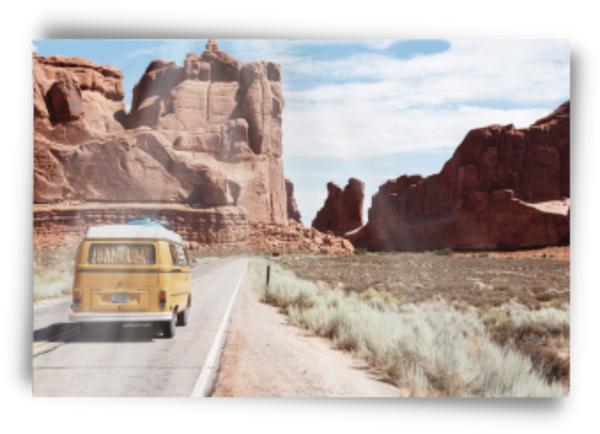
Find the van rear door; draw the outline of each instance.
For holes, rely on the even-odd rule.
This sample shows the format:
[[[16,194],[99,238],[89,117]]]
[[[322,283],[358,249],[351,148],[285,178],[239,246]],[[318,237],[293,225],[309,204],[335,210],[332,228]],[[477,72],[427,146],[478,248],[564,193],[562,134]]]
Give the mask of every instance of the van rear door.
[[[159,276],[156,261],[156,246],[151,243],[92,243],[89,248],[86,267],[82,267],[77,271],[86,275],[81,279],[82,287],[90,289],[91,301],[91,311],[96,312],[138,312],[150,310],[150,299],[152,290],[158,288],[159,282]]]

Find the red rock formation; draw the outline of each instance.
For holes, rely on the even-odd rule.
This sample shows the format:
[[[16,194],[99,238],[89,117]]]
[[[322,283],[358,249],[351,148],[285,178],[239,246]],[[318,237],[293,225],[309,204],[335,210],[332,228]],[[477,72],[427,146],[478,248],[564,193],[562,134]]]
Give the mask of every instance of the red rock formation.
[[[196,215],[198,209],[203,208],[209,213],[216,207],[241,207],[247,221],[288,225],[288,199],[283,175],[281,122],[284,102],[280,84],[280,66],[269,62],[253,62],[245,65],[219,50],[215,41],[210,40],[202,57],[192,53],[186,57],[184,68],[162,60],[152,61],[134,89],[131,112],[126,115],[121,72],[116,68],[98,65],[83,58],[45,57],[34,55],[34,194],[35,212],[40,208],[36,205],[74,201],[105,203],[121,202],[125,214],[134,202],[154,203],[159,210],[162,204],[179,204],[190,208],[189,215]],[[220,219],[215,211],[213,221]]]
[[[206,208],[195,208],[180,204],[116,203],[79,203],[75,202],[56,205],[41,204],[36,206],[34,217],[34,247],[55,247],[78,244],[83,239],[88,226],[112,224],[123,224],[128,220],[144,214],[157,214],[169,221],[172,229],[182,234],[193,250],[203,245],[234,246],[244,246],[249,236],[249,227],[245,210],[239,207],[230,206]]]
[[[495,125],[470,131],[440,173],[424,178],[420,176],[402,176],[380,186],[379,191],[373,198],[367,225],[349,238],[356,247],[365,247],[371,250],[421,251],[448,248],[459,250],[504,250],[535,247],[568,243],[570,238],[569,198],[570,194],[570,103],[566,102],[554,112],[525,129],[516,129],[513,125],[503,126]]]
[[[250,234],[247,247],[252,250],[286,252],[344,254],[350,254],[354,252],[354,247],[349,241],[341,237],[334,235],[330,230],[326,233],[322,233],[313,228],[307,228],[294,220],[290,220],[288,226],[259,223],[250,225]]]
[[[82,58],[66,58],[61,56],[43,57],[34,54],[33,63],[34,107],[34,134],[43,136],[47,139],[64,144],[79,144],[93,138],[99,138],[108,133],[118,133],[123,131],[126,114],[126,108],[123,101],[124,93],[121,73],[117,68],[101,66]]]
[[[328,196],[322,208],[318,212],[312,223],[312,227],[322,232],[329,231],[338,234],[342,234],[354,230],[363,226],[363,219],[364,183],[356,178],[351,178],[343,191],[338,185],[333,182],[327,184],[328,192]]]
[[[301,215],[296,203],[294,195],[294,186],[291,180],[287,179],[286,178],[285,182],[287,197],[287,210],[289,219],[291,219],[299,223],[302,223],[301,219]]]
[[[216,173],[227,173],[226,178],[238,185],[236,203],[247,209],[249,221],[287,224],[287,200],[281,159],[282,151],[282,111],[285,101],[281,90],[279,65],[269,62],[257,62],[243,64],[220,50],[215,42],[211,40],[202,56],[191,53],[185,58],[185,67],[180,67],[171,62],[157,61],[150,64],[140,82],[135,86],[131,112],[128,119],[128,128],[133,129],[148,126],[166,137],[174,150],[183,151],[190,155],[199,155],[202,163],[213,167]],[[236,169],[231,171],[233,162]]]

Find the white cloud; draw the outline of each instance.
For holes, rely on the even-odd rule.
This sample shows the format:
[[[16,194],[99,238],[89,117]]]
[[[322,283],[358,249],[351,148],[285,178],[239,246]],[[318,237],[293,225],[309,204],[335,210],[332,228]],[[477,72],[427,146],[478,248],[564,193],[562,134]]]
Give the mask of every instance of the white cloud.
[[[169,45],[165,43],[157,46],[145,49],[136,50],[127,54],[125,58],[133,58],[141,56],[152,56],[156,55],[160,53],[164,53],[169,52]]]
[[[306,107],[296,110],[288,110],[284,117],[284,147],[286,154],[300,156],[328,156],[348,159],[382,157],[386,155],[411,151],[429,151],[443,149],[452,149],[458,146],[470,129],[494,124],[514,124],[518,127],[528,126],[536,120],[548,114],[548,109],[501,110],[464,106],[450,110],[433,108],[393,111],[379,108],[376,103],[350,103],[343,105],[320,103],[311,108]]]
[[[519,128],[526,127],[549,113],[569,97],[569,40],[544,39],[459,39],[449,41],[449,49],[440,53],[401,59],[387,54],[394,41],[373,40],[357,42],[374,51],[326,60],[315,57],[294,55],[297,41],[239,41],[246,61],[262,59],[280,63],[282,67],[282,84],[287,103],[283,114],[284,130],[284,153],[288,156],[331,157],[360,160],[367,159],[378,166],[379,177],[371,170],[343,169],[334,166],[329,174],[318,171],[300,171],[285,173],[295,181],[295,193],[305,224],[309,224],[327,196],[326,181],[356,176],[366,182],[365,215],[379,184],[404,173],[385,161],[386,156],[403,152],[447,152],[455,149],[470,130],[494,124],[513,124]],[[317,190],[312,180],[323,179],[323,187]],[[429,167],[430,174],[438,172],[442,167]]]
[[[396,152],[455,148],[470,129],[496,124],[512,123],[519,127],[526,127],[569,98],[569,40],[519,39],[484,39],[479,40],[451,40],[449,50],[437,54],[400,59],[374,52],[353,55],[343,59],[320,60],[277,55],[282,46],[277,46],[272,55],[283,65],[284,91],[288,103],[284,112],[284,149],[289,155],[332,156],[347,158],[379,157]],[[330,82],[306,89],[285,85],[286,70],[291,74],[316,78]]]

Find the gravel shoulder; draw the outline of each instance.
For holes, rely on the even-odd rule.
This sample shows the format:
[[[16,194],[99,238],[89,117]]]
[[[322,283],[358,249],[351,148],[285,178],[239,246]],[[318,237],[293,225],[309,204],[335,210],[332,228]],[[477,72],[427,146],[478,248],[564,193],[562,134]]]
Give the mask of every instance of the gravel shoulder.
[[[408,392],[400,389],[388,383],[365,363],[332,347],[329,341],[287,324],[286,317],[278,312],[277,308],[260,302],[257,295],[252,289],[250,277],[247,273],[238,295],[232,317],[232,322],[221,360],[221,369],[212,396],[217,397],[391,397],[408,396]]]

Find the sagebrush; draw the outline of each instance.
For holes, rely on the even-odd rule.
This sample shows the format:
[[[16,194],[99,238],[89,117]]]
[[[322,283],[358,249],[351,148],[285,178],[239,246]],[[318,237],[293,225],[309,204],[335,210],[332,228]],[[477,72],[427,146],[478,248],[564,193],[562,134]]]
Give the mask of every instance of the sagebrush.
[[[34,301],[71,294],[72,292],[73,278],[73,274],[67,271],[43,267],[38,265],[34,265],[33,274],[33,285]]]
[[[475,309],[459,311],[441,299],[435,303],[428,303],[418,306],[404,300],[400,302],[371,289],[361,296],[354,292],[346,293],[340,288],[331,289],[297,278],[295,274],[276,265],[272,266],[269,286],[265,285],[267,261],[261,258],[250,261],[255,287],[259,289],[262,300],[277,306],[288,315],[292,323],[333,340],[338,347],[354,352],[371,364],[385,371],[399,386],[408,388],[414,396],[488,396],[539,397],[565,396],[565,392],[559,383],[548,381],[534,369],[530,358],[510,348],[503,348],[490,339],[484,320]]]

